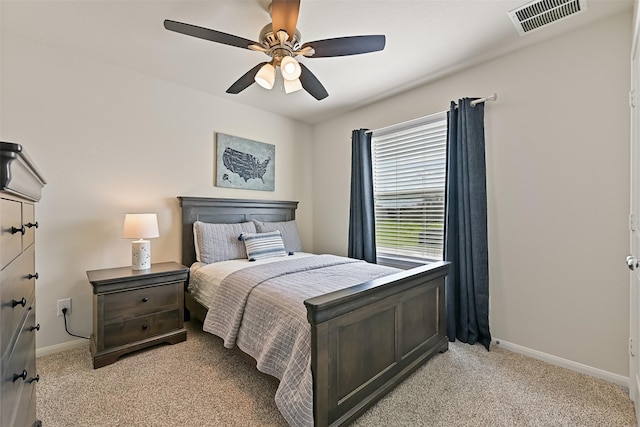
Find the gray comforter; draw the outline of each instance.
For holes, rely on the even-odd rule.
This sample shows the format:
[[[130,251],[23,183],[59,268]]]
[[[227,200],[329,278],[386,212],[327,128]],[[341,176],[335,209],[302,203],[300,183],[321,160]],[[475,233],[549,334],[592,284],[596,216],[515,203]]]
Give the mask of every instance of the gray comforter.
[[[255,359],[259,370],[280,379],[280,383],[275,396],[277,407],[291,426],[313,426],[313,413],[310,326],[306,319],[306,310],[303,301],[309,298],[354,285],[399,271],[394,269],[347,258],[330,255],[319,255],[306,258],[253,266],[230,274],[221,283],[211,304],[202,329],[223,338],[225,347],[231,348],[235,345]]]

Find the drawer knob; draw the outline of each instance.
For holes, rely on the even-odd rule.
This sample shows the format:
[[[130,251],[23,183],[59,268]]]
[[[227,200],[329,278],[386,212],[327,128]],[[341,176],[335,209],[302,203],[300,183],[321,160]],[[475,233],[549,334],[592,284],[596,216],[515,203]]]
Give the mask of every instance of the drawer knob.
[[[18,233],[19,231],[23,236],[26,232],[26,230],[24,225],[23,225],[19,228],[17,228],[12,226],[11,229],[11,233],[14,234]]]
[[[142,327],[143,330],[147,330],[148,329],[148,325],[146,324],[145,323]]]
[[[34,278],[37,280],[39,278],[39,274],[37,272],[34,274],[28,274],[27,278],[30,280]]]
[[[144,297],[143,299],[142,297],[142,302],[148,302],[149,298],[148,297]]]
[[[40,376],[39,378],[39,374],[38,374],[34,377],[29,378],[31,379],[26,380],[27,383],[31,383],[35,381],[35,382],[39,382]]]
[[[30,222],[26,224],[26,227],[30,228],[35,227],[36,229],[40,226],[39,225],[37,221],[34,223],[32,223]]]
[[[20,301],[14,300],[12,300],[12,307],[16,307],[18,305],[22,305],[22,307],[25,307],[27,302],[25,298],[23,297]]]
[[[23,370],[21,374],[13,374],[13,382],[14,382],[21,378],[24,380],[25,380],[28,374],[26,370]]]
[[[38,323],[37,325],[30,327],[29,332],[30,330],[30,332],[35,330],[39,331],[40,329],[40,324]]]

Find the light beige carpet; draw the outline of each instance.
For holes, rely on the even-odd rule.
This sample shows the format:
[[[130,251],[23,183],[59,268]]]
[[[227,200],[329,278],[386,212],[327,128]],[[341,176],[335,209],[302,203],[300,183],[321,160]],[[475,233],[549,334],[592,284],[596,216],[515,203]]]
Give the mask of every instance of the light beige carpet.
[[[286,426],[273,401],[277,381],[258,372],[247,358],[235,351],[224,349],[221,340],[200,330],[200,324],[188,322],[188,341],[171,346],[159,346],[123,357],[114,364],[93,370],[88,347],[38,358],[37,414],[45,427],[82,426]],[[452,343],[448,352],[436,356],[356,421],[357,426],[636,426],[633,406],[624,388],[498,348],[487,352],[483,347]]]

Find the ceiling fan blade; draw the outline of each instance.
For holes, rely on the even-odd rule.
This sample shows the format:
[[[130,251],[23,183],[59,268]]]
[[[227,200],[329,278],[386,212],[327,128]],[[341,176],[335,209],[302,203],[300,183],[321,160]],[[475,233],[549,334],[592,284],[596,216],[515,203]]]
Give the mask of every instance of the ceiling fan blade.
[[[273,0],[271,4],[272,28],[274,33],[280,30],[285,30],[289,36],[289,40],[291,40],[295,33],[298,19],[300,0]]]
[[[301,74],[299,78],[302,85],[305,90],[315,98],[318,100],[322,100],[328,96],[328,93],[324,87],[312,72],[303,64],[299,63],[301,69]]]
[[[310,58],[354,55],[384,50],[386,39],[384,35],[367,35],[365,36],[355,36],[327,39],[314,41],[303,44],[301,48],[310,47],[316,51]]]
[[[170,20],[164,20],[164,27],[168,30],[195,37],[219,43],[242,48],[246,48],[250,45],[259,44],[254,41],[233,35],[214,30],[193,25]]]
[[[230,86],[226,91],[226,93],[234,94],[238,94],[245,89],[255,82],[254,78],[262,66],[263,66],[269,62],[262,62],[254,67],[246,73]]]

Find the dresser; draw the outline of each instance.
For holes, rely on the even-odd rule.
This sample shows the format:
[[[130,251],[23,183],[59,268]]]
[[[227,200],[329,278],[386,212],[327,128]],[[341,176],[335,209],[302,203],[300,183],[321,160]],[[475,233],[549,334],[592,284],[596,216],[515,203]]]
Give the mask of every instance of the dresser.
[[[0,142],[0,267],[0,348],[1,352],[0,367],[1,375],[0,396],[0,426],[39,426],[36,416],[36,385],[39,379],[36,368],[35,350],[36,334],[41,326],[35,322],[36,312],[35,281],[39,277],[35,264],[35,251],[36,231],[39,226],[35,213],[35,204],[41,199],[41,191],[46,182],[24,150],[23,146],[14,143]]]
[[[186,340],[186,330],[184,326],[184,291],[189,272],[188,268],[175,262],[154,263],[149,270],[134,270],[130,267],[124,267],[86,271],[89,281],[93,287],[93,332],[90,345],[94,368],[99,368],[115,362],[122,355],[161,343],[174,344]]]

